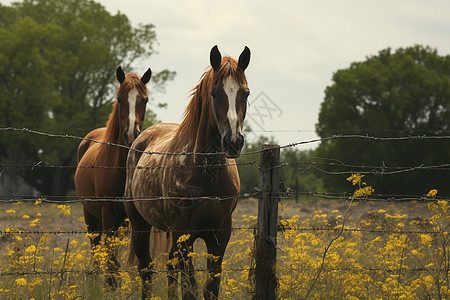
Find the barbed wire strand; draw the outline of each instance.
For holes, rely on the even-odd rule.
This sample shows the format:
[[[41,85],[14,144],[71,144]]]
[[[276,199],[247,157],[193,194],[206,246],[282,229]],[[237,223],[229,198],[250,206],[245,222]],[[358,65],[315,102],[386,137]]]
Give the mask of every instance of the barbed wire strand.
[[[450,135],[437,136],[437,135],[429,136],[431,135],[413,135],[398,137],[377,137],[369,135],[353,134],[350,135],[346,134],[337,134],[329,137],[319,138],[303,141],[290,143],[286,145],[278,146],[282,149],[307,144],[328,141],[338,139],[361,139],[381,141],[403,141],[405,140],[450,139]],[[120,147],[131,151],[135,151],[140,153],[162,155],[194,155],[194,152],[168,152],[146,151],[134,148],[119,144],[108,142],[100,141],[92,139],[66,134],[65,135],[48,133],[26,128],[2,127],[0,131],[6,132],[10,131],[27,133],[56,138],[73,139],[81,141],[85,140],[101,144]],[[255,154],[270,150],[270,147],[263,150],[259,150],[242,153],[240,155],[248,155]],[[225,154],[222,152],[217,152],[213,153],[202,153],[202,155],[210,155]]]
[[[103,196],[100,198],[86,196],[80,197],[72,195],[37,195],[15,194],[0,194],[0,203],[8,203],[29,202],[37,204],[43,203],[58,204],[88,203],[93,202],[113,202],[120,203],[146,201],[189,201],[193,202],[202,201],[211,201],[215,202],[224,201],[230,201],[236,199],[241,200],[255,198],[261,193],[257,191],[252,193],[247,193],[239,195],[221,196],[181,196],[177,197],[159,196],[139,197],[131,199],[123,197],[113,197]],[[277,194],[271,194],[270,196],[279,200],[289,199],[295,195],[316,197],[318,198],[340,200],[346,201],[349,200],[364,202],[368,201],[391,202],[401,202],[414,201],[427,202],[450,201],[450,197],[432,197],[425,195],[384,194],[382,193],[375,193],[362,198],[354,197],[352,193],[345,192],[337,193],[312,192],[306,191],[296,191],[292,189],[286,192],[281,192]]]
[[[69,270],[51,270],[41,271],[37,270],[23,271],[12,271],[0,272],[0,277],[8,276],[12,276],[49,275],[72,274],[84,274],[88,275],[99,274],[108,274],[108,272],[92,270]],[[324,272],[342,271],[353,272],[374,272],[397,273],[400,269],[392,268],[359,267],[354,268],[346,267],[323,268]],[[435,268],[418,267],[416,268],[401,269],[403,272],[413,273],[420,272],[436,272],[442,273],[446,270]],[[277,271],[288,272],[300,272],[304,271],[315,272],[319,269],[306,267],[300,268],[295,268],[277,267]],[[230,268],[224,267],[221,271],[225,273],[230,272],[251,272],[253,268]],[[131,273],[138,272],[137,269],[127,268],[119,271],[119,273]],[[170,272],[166,269],[155,269],[154,272],[164,274]],[[209,272],[209,269],[193,269],[192,272]]]
[[[438,235],[442,233],[434,230],[411,230],[394,228],[386,229],[341,227],[340,225],[336,227],[328,226],[321,226],[316,227],[312,226],[308,227],[294,227],[283,225],[280,222],[277,231],[280,232],[292,231],[297,232],[338,232],[340,231],[352,233],[372,233],[385,234],[408,235],[432,234]],[[24,235],[31,234],[42,235],[46,234],[53,235],[84,235],[113,233],[115,232],[110,230],[94,231],[90,232],[85,230],[32,230],[10,229],[0,230],[0,236],[11,235]],[[240,231],[252,231],[256,230],[256,223],[251,226],[226,228],[216,229],[212,228],[204,229],[176,230],[171,228],[169,231],[177,233],[186,233],[187,231],[191,233],[212,232],[220,232],[225,230]],[[143,233],[148,232],[167,233],[168,231],[158,229],[154,229],[150,230],[135,230],[132,232]],[[124,232],[128,232],[126,227]],[[416,221],[415,219],[411,219],[411,221]],[[277,237],[277,239],[282,239],[281,237]]]

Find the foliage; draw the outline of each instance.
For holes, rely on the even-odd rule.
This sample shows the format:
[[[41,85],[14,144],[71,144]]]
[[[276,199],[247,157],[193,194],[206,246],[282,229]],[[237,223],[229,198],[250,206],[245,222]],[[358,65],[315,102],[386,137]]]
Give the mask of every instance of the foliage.
[[[322,102],[316,130],[320,137],[328,137],[335,134],[359,134],[372,136],[395,137],[414,135],[448,135],[450,122],[450,55],[441,56],[433,49],[417,45],[409,48],[400,48],[393,52],[390,48],[381,51],[375,56],[368,57],[365,62],[353,62],[349,68],[340,70],[333,74],[333,84],[326,88],[324,101]],[[450,162],[450,139],[395,141],[375,141],[367,139],[353,139],[350,144],[347,138],[321,142],[316,155],[326,158],[331,158],[343,164],[373,166],[436,166]],[[386,175],[366,178],[377,186],[377,191],[384,193],[399,194],[405,193],[423,194],[430,185],[436,186],[442,195],[450,195],[450,189],[447,180],[438,170],[421,170],[397,175],[394,179]],[[339,175],[327,180],[327,189],[331,191],[344,191],[348,189]],[[336,165],[325,171],[343,171]]]
[[[263,144],[274,144],[273,140],[263,136],[260,136],[256,142],[250,143],[245,143],[240,157],[237,160],[241,186],[241,194],[249,193],[249,194],[253,192],[255,187],[258,187],[259,183],[259,168],[258,170],[259,162],[259,154],[258,152],[261,148]]]
[[[114,92],[118,85],[115,79],[115,69],[120,65],[128,72],[141,61],[154,54],[154,45],[157,41],[154,26],[150,24],[141,24],[136,28],[132,26],[128,18],[119,12],[112,16],[102,5],[90,0],[25,0],[13,4],[9,7],[0,5],[0,88],[3,92],[0,96],[0,127],[28,128],[48,132],[83,136],[92,129],[105,126],[114,98]],[[76,155],[77,141],[61,140],[15,133],[1,133],[0,146],[0,156],[5,162],[32,164],[42,161],[46,164],[70,166],[76,164]],[[33,170],[7,170],[8,175],[12,177],[21,176],[42,194],[55,195],[65,195],[72,186],[72,177],[74,170],[69,168],[61,169],[40,168]],[[151,90],[164,91],[164,83],[174,78],[174,72],[165,70],[155,73],[149,86]],[[149,111],[147,121],[152,122],[155,115]],[[139,70],[145,71],[149,66],[139,66]]]
[[[318,176],[318,172],[310,167],[315,155],[315,150],[304,150],[302,151],[295,148],[286,148],[281,150],[281,161],[285,164],[280,171],[283,182],[285,186],[295,190],[297,192],[323,192],[325,189],[325,185],[322,179]]]
[[[312,171],[309,166],[309,162],[313,159],[314,151],[310,150],[301,151],[295,148],[281,149],[280,158],[281,162],[284,164],[281,170],[281,178],[285,186],[300,192],[304,191],[324,191],[322,179],[318,179],[317,172]],[[242,154],[237,160],[241,184],[241,194],[249,193],[250,195],[254,190],[254,188],[259,186],[259,171],[258,167],[260,163],[260,154],[259,152],[264,144],[276,144],[272,137],[270,138],[260,136],[258,140],[252,143],[246,143],[242,150]]]

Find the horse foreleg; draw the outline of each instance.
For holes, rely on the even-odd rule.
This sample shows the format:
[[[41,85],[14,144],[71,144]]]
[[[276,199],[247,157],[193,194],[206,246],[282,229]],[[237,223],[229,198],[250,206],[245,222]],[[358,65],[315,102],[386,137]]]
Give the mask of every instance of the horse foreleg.
[[[142,284],[142,299],[151,299],[151,281],[154,270],[153,272],[152,262],[149,251],[150,247],[150,231],[152,226],[145,221],[139,214],[132,203],[127,206],[127,213],[130,219],[131,229],[131,234],[130,255],[134,253],[138,260],[138,269]]]
[[[210,232],[204,240],[207,247],[208,254],[207,263],[208,275],[204,291],[204,299],[217,299],[218,297],[221,277],[223,257],[232,231],[227,230],[227,231],[214,232]]]
[[[105,244],[107,253],[106,259],[107,259],[106,263],[108,272],[107,278],[107,282],[111,287],[112,289],[116,289],[120,285],[119,276],[120,263],[118,261],[116,257],[117,253],[117,247],[119,243],[119,233],[118,231],[123,222],[121,221],[126,217],[123,215],[117,215],[114,209],[114,204],[105,204],[102,208],[102,226],[106,236],[105,240]]]
[[[133,229],[131,240],[133,244],[134,252],[139,261],[138,266],[139,274],[141,278],[142,284],[142,299],[151,299],[151,284],[152,276],[154,272],[151,258],[149,252],[149,238],[151,227],[152,226],[135,228],[137,227],[132,225]]]
[[[102,229],[102,222],[90,213],[89,212],[86,208],[87,207],[83,207],[83,211],[84,215],[85,223],[87,227],[88,234],[90,241],[92,254],[99,250],[98,248],[100,244]],[[94,268],[97,269],[98,267],[98,261],[94,259]]]

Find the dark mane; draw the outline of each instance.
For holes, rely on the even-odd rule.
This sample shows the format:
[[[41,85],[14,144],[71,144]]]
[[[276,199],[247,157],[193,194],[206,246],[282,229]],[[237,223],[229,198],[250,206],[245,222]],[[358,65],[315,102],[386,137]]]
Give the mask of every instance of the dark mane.
[[[237,83],[243,85],[247,86],[247,81],[244,72],[240,69],[236,60],[227,56],[222,59],[220,68],[215,71],[210,67],[208,69],[202,76],[199,83],[192,91],[191,95],[191,99],[185,111],[183,120],[178,130],[179,135],[187,137],[191,137],[191,141],[195,138],[196,130],[199,124],[202,110],[210,106],[210,94],[212,87],[222,82],[226,78],[230,76],[236,79]]]

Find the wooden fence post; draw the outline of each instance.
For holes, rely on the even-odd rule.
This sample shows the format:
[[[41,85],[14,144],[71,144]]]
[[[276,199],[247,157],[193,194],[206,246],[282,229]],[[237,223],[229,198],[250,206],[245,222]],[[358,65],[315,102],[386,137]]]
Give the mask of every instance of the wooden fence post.
[[[276,292],[278,281],[275,273],[276,259],[278,213],[279,186],[280,180],[279,174],[280,164],[280,147],[277,145],[263,145],[260,160],[260,172],[259,185],[260,193],[258,203],[258,209],[257,232],[255,238],[255,288],[256,290],[255,299],[276,299]]]

